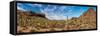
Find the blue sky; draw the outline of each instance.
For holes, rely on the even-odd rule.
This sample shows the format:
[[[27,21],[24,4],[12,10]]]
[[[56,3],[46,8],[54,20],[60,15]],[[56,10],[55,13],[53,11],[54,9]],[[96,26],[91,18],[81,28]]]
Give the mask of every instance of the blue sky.
[[[81,13],[83,13],[89,9],[91,7],[82,6],[69,6],[61,5],[63,6],[58,5],[54,5],[42,4],[37,4],[23,3],[17,3],[17,9],[19,10],[26,11],[30,11],[30,10],[37,13],[42,13],[46,15],[45,17],[51,20],[63,20],[67,19],[67,15],[68,16],[68,20],[69,19],[73,17],[79,17],[79,16],[83,14]],[[92,7],[95,11],[96,9],[96,7]]]

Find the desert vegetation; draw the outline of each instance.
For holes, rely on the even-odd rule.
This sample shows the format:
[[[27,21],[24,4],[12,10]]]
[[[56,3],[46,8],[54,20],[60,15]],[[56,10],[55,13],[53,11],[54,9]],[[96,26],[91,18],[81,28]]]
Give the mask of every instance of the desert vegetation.
[[[30,32],[43,32],[56,31],[63,31],[67,30],[65,31],[70,30],[74,30],[87,29],[95,29],[96,27],[96,12],[91,8],[89,9],[84,13],[81,15],[80,16],[80,17],[75,18],[77,17],[72,17],[72,18],[68,20],[69,19],[61,20],[49,20],[43,16],[46,16],[42,14],[43,15],[41,18],[40,14],[34,15],[34,13],[25,12],[23,11],[17,10],[17,33],[20,33],[25,32],[23,33]],[[30,15],[31,14],[33,15]]]

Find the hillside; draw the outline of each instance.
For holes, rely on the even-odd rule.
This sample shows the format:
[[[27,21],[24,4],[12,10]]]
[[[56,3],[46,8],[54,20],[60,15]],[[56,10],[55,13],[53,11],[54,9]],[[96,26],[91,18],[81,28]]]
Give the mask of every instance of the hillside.
[[[17,27],[18,25],[17,29],[19,29],[16,31],[21,32],[32,32],[30,31],[35,32],[41,32],[46,31],[44,32],[49,31],[50,31],[53,30],[51,31],[55,30],[51,28],[63,28],[64,26],[65,21],[61,20],[57,21],[58,20],[49,20],[44,17],[40,17],[43,15],[39,14],[34,14],[27,12],[18,11],[17,14],[17,25],[18,23]],[[31,16],[29,15],[32,14]]]
[[[83,26],[86,26],[88,28],[96,28],[96,12],[92,9],[94,8],[92,8],[88,9],[85,13],[82,13],[84,14],[79,17],[80,22],[81,20],[82,22],[80,23],[86,24]]]

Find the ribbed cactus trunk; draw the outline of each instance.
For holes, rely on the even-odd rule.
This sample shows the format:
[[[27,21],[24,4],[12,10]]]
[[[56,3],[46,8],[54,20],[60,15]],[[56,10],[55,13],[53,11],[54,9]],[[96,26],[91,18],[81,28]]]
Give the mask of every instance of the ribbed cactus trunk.
[[[67,15],[67,20],[65,20],[67,25],[68,23],[68,17]]]
[[[67,17],[67,22],[68,20],[68,15]]]

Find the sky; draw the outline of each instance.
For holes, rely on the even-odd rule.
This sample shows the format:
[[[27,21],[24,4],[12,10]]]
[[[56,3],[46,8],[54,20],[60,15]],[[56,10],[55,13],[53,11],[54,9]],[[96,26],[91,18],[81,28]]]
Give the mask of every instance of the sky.
[[[36,13],[41,13],[47,15],[45,17],[49,19],[50,20],[63,20],[67,19],[67,15],[69,20],[71,18],[74,17],[78,17],[83,14],[83,13],[89,9],[90,7],[84,6],[71,6],[61,5],[57,5],[43,4],[37,4],[33,3],[35,4],[29,3],[17,3],[17,9],[19,10],[26,11],[30,11],[30,10]],[[91,8],[94,8],[92,9],[96,10],[96,7],[92,7]]]

